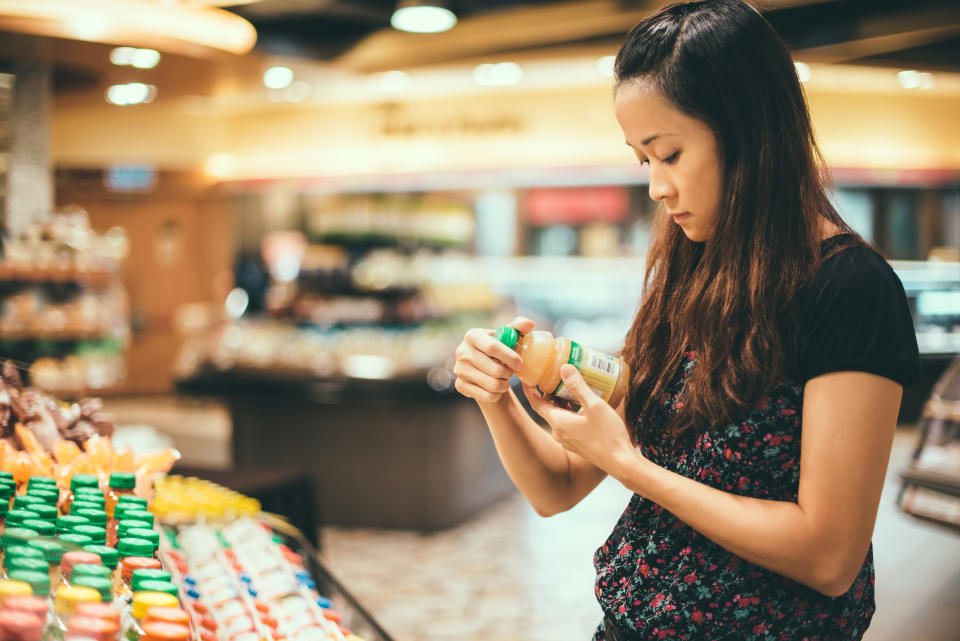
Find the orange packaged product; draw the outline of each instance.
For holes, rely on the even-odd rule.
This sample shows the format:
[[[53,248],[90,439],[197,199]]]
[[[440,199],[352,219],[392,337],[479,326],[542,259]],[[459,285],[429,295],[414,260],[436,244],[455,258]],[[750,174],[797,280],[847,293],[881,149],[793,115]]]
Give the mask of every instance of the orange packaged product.
[[[520,381],[529,386],[536,386],[545,394],[573,402],[574,398],[562,382],[560,372],[562,365],[569,363],[577,368],[590,388],[613,407],[617,407],[626,395],[630,377],[629,367],[622,359],[581,345],[564,337],[555,338],[552,333],[545,331],[534,331],[522,336],[512,327],[502,326],[495,331],[495,338],[518,353],[524,361],[523,369],[517,374]]]

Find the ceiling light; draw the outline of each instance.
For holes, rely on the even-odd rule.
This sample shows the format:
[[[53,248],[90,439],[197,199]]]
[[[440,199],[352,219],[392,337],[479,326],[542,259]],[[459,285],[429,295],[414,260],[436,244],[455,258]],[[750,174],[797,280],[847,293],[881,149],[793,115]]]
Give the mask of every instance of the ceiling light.
[[[934,85],[934,78],[932,74],[927,72],[921,72],[914,70],[904,70],[897,73],[898,81],[902,88],[907,89],[932,89]]]
[[[109,86],[106,95],[106,100],[112,104],[123,106],[152,102],[156,94],[156,86],[141,83],[128,83]]]
[[[798,61],[794,63],[797,75],[801,83],[809,81],[811,77],[811,71],[810,66],[803,62]]]
[[[132,53],[132,58],[130,63],[133,67],[141,69],[151,69],[157,66],[161,57],[158,51],[151,49],[137,49]]]
[[[271,89],[281,89],[285,88],[291,84],[295,75],[291,68],[283,66],[275,66],[266,70],[263,76],[263,82],[265,86]]]
[[[486,86],[507,86],[515,84],[519,82],[523,75],[523,70],[517,63],[509,62],[502,62],[494,64],[487,63],[479,65],[475,68],[473,73],[474,79],[478,84]]]
[[[457,16],[439,0],[426,0],[412,1],[406,0],[401,2],[391,18],[391,26],[397,30],[418,33],[436,33],[446,31],[452,28],[457,22]]]
[[[137,50],[131,47],[117,47],[110,51],[110,60],[114,65],[123,66],[129,66],[132,61],[134,52]]]

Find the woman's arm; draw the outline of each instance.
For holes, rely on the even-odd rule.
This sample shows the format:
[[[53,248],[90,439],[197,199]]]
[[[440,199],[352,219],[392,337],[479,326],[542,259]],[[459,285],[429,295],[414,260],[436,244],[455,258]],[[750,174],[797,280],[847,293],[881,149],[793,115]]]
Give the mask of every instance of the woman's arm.
[[[457,349],[454,372],[457,377],[456,389],[477,402],[489,427],[499,455],[509,476],[537,513],[546,516],[570,509],[598,485],[607,474],[576,454],[568,452],[528,415],[510,388],[509,382],[514,372],[523,368],[523,362],[518,353],[492,338],[493,331],[485,329],[470,329]],[[533,321],[519,317],[510,325],[522,333],[529,333],[534,327]]]
[[[567,451],[530,417],[511,390],[494,403],[477,402],[488,425],[499,455],[509,476],[537,513],[542,516],[550,516],[568,510],[577,504],[597,486],[607,474],[578,455]]]
[[[626,487],[659,504],[711,540],[748,561],[784,575],[832,597],[847,592],[863,563],[870,542],[891,448],[902,391],[900,384],[886,378],[860,372],[837,372],[809,380],[804,391],[800,478],[798,503],[750,498],[727,493],[661,468],[641,456],[620,434],[626,432],[622,422],[618,424],[599,398],[591,394],[580,376],[565,368],[564,378],[580,397],[584,409],[576,414],[553,409],[540,399],[532,399],[534,406],[554,426],[554,436],[568,449],[574,451],[621,481]]]

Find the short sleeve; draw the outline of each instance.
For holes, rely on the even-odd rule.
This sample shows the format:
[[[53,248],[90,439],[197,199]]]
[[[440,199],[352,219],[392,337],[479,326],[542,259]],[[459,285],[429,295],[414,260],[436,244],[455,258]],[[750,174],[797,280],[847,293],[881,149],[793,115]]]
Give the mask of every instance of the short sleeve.
[[[804,382],[826,373],[841,371],[861,371],[889,378],[907,387],[919,378],[919,357],[915,331],[907,298],[901,280],[881,255],[866,247],[853,247],[840,251],[826,260],[808,293],[800,313],[799,371]]]

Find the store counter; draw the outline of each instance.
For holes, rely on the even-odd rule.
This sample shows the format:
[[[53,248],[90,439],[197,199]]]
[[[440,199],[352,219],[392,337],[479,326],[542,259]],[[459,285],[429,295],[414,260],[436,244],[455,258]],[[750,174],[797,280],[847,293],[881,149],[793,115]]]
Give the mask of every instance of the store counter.
[[[477,404],[455,393],[437,393],[422,379],[377,381],[349,379],[325,381],[265,374],[209,371],[177,384],[180,392],[223,398],[229,407],[233,425],[232,449],[234,468],[287,466],[308,471],[314,481],[315,507],[323,524],[432,530],[454,526],[514,490],[503,468]]]

